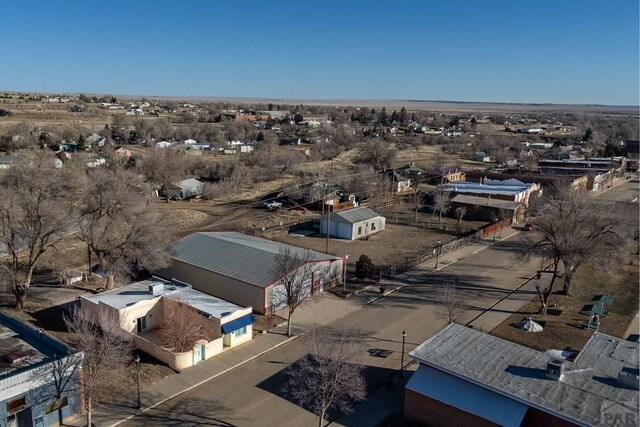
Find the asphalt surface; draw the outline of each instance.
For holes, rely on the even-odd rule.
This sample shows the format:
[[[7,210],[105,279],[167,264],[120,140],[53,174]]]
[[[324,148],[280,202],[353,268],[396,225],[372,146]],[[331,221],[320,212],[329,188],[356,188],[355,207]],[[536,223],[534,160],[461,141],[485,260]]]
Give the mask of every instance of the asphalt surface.
[[[416,269],[401,278],[408,286],[340,319],[337,323],[350,325],[362,331],[358,338],[364,345],[360,362],[365,368],[365,376],[370,391],[380,387],[388,377],[396,374],[401,364],[402,330],[407,332],[406,354],[442,328],[447,323],[436,301],[445,281],[455,281],[464,294],[463,299],[468,308],[460,323],[474,319],[483,311],[510,294],[516,288],[525,301],[534,297],[534,292],[521,287],[540,265],[538,259],[526,264],[516,263],[514,258],[521,236],[516,236],[489,247],[430,276],[427,270]],[[267,426],[304,426],[317,424],[317,419],[313,414],[291,402],[282,389],[287,379],[286,368],[306,354],[303,339],[298,339],[278,348],[232,372],[202,385],[155,408],[123,424],[129,426],[170,425]],[[336,419],[339,425],[368,425],[364,415],[358,422]],[[409,361],[405,355],[405,364]]]
[[[627,202],[638,203],[640,190],[640,180],[637,174],[635,174],[632,179],[618,185],[604,192],[594,194],[594,198],[599,200],[617,202]]]

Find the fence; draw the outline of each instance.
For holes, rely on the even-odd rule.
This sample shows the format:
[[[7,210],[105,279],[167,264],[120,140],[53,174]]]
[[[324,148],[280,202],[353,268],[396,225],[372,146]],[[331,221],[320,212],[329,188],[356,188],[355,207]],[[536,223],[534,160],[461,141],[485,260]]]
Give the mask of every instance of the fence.
[[[380,279],[385,278],[392,278],[397,274],[403,273],[408,270],[434,258],[437,250],[440,255],[456,251],[460,248],[475,242],[481,238],[480,232],[476,232],[473,234],[433,249],[432,253],[418,254],[411,256],[405,256],[404,262],[395,263],[394,265],[382,267],[377,271],[377,275]]]
[[[440,246],[439,251],[439,255],[454,252],[462,247],[466,246],[494,233],[499,232],[505,227],[510,226],[512,222],[510,218],[503,221],[489,224],[473,231],[469,235],[465,237]],[[434,258],[438,249],[436,246],[432,253],[418,254],[414,256],[405,256],[404,262],[398,262],[393,265],[382,267],[377,270],[377,277],[381,278],[391,278],[397,274],[402,273],[418,265]]]

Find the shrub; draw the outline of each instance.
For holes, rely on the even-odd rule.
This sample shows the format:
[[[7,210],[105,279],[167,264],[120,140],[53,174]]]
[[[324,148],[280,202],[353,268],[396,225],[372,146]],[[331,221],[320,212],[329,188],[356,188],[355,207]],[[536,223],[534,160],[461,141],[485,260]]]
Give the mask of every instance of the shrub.
[[[361,255],[356,263],[356,278],[363,279],[367,278],[372,279],[374,275],[375,266],[372,261],[368,256],[363,254]]]

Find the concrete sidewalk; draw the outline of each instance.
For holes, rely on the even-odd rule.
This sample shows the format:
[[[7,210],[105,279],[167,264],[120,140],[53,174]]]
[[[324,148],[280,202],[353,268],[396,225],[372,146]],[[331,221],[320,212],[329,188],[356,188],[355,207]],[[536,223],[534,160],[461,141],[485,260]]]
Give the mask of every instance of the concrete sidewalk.
[[[294,314],[292,328],[295,335],[290,338],[286,336],[286,325],[281,326],[269,333],[258,335],[246,344],[228,350],[180,373],[171,375],[141,391],[142,410],[136,410],[136,395],[114,404],[102,405],[93,411],[93,423],[99,427],[116,426],[146,411],[245,364],[298,337],[314,325],[326,325],[346,316],[406,286],[411,286],[410,270],[395,277],[394,280],[384,280],[377,285],[372,286],[349,298],[340,298],[328,292],[313,298],[299,307]],[[417,267],[430,274],[448,267],[492,245],[493,235],[456,250],[455,252],[439,255],[437,271],[435,267],[435,260],[431,260]],[[372,397],[372,403],[365,403],[373,408],[380,407],[381,410],[371,412],[370,417],[375,418],[374,413],[384,417],[401,402],[397,396],[387,404],[393,404],[393,408],[386,407],[382,402],[387,400],[389,391],[379,389]],[[519,232],[511,228],[504,228],[502,239],[497,238],[496,242],[511,237]],[[78,416],[66,425],[85,426],[85,416]],[[397,383],[393,395],[400,393],[402,387]],[[380,285],[385,288],[384,295],[379,292]],[[490,322],[498,324],[502,321],[496,318]],[[375,403],[379,399],[383,400]]]
[[[192,389],[208,381],[216,378],[296,338],[276,333],[260,334],[244,345],[227,350],[221,354],[200,363],[179,373],[173,374],[141,391],[141,400],[143,408],[139,411],[135,408],[137,401],[134,395],[115,404],[103,404],[93,411],[93,422],[97,427],[115,426],[133,417],[138,413],[143,412]],[[72,426],[86,426],[86,416],[79,416],[65,424]]]

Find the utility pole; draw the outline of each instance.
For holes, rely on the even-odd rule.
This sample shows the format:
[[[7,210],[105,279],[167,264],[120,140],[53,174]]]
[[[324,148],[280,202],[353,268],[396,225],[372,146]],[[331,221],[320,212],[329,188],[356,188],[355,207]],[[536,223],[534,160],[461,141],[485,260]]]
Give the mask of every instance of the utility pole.
[[[326,238],[326,242],[325,253],[329,255],[329,233],[331,222],[331,209],[332,211],[333,203],[331,206],[327,205],[327,219]],[[329,176],[329,180],[331,184],[333,166],[333,158],[331,161],[331,166]],[[326,203],[326,197],[327,199],[326,191],[323,192],[325,202],[323,203]]]
[[[329,255],[329,232],[331,221],[331,206],[327,205],[327,219],[326,238],[326,242],[325,253]],[[326,201],[326,196],[325,199]]]

